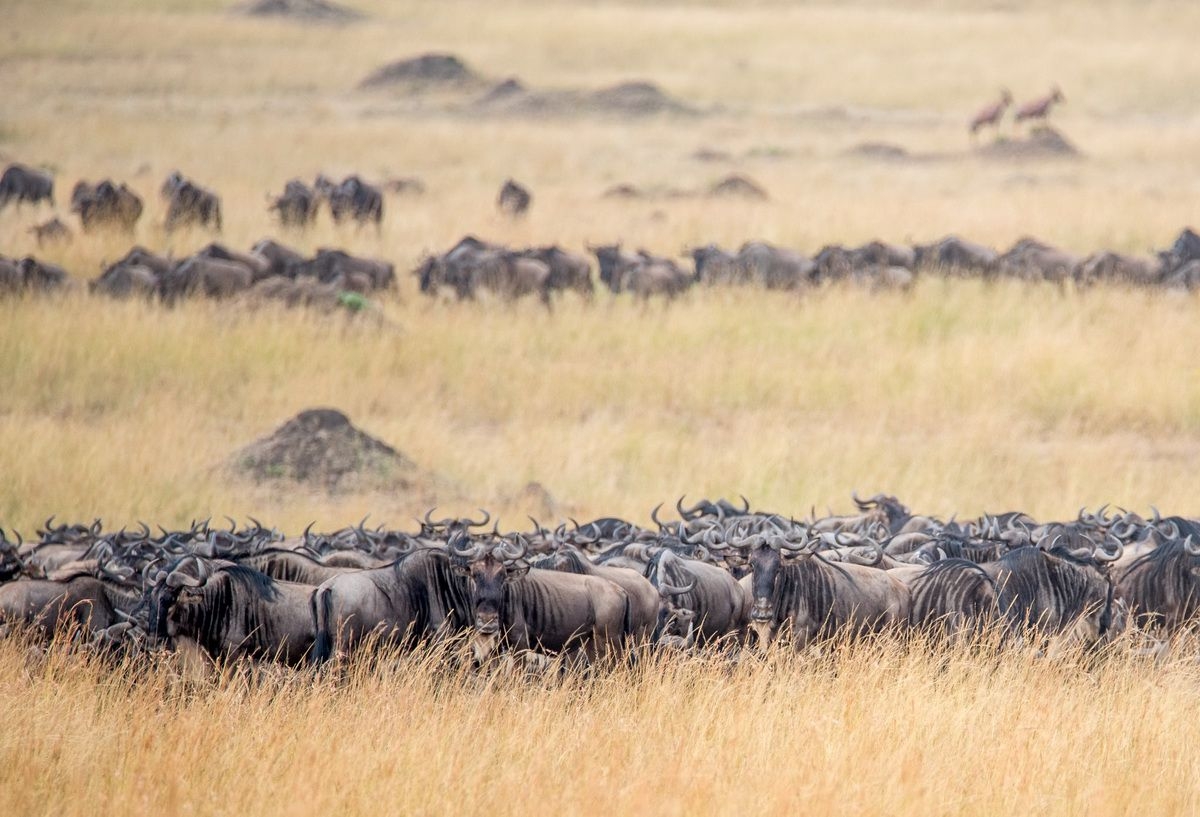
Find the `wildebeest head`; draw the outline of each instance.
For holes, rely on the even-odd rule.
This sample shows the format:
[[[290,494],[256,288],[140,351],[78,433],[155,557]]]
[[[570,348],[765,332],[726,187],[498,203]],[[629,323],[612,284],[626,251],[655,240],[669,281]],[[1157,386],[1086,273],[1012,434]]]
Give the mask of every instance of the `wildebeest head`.
[[[506,611],[507,584],[511,578],[524,575],[530,568],[524,558],[528,545],[518,533],[515,541],[496,535],[482,542],[473,542],[464,534],[460,534],[447,546],[455,562],[455,571],[466,578],[476,638],[471,643],[477,660],[482,660],[496,650],[502,632]]]
[[[740,542],[738,546],[746,552],[751,571],[752,602],[751,613],[752,626],[770,625],[775,617],[780,581],[785,561],[800,557],[812,551],[816,544],[796,536],[769,536],[758,534]]]
[[[153,642],[166,643],[177,634],[172,615],[181,595],[196,591],[204,585],[211,573],[208,563],[196,556],[186,556],[164,569],[153,563],[147,564],[143,571],[143,579],[148,590],[150,606],[150,637]]]

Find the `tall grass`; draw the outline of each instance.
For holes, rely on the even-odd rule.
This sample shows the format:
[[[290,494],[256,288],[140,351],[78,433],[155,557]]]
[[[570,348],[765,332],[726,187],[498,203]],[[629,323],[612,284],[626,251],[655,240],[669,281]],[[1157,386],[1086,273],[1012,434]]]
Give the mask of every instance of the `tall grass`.
[[[438,669],[437,656],[399,656],[351,664],[334,673],[228,671],[212,682],[189,682],[170,667],[111,666],[58,649],[45,658],[27,655],[17,640],[0,643],[0,761],[8,784],[0,788],[0,806],[7,814],[162,813],[516,814],[669,813],[989,814],[1029,811],[1070,814],[1189,813],[1196,808],[1197,670],[1192,660],[1153,666],[1124,652],[1098,658],[1074,655],[1051,661],[1014,653],[997,656],[884,639],[799,655],[783,653],[731,663],[727,656],[659,656],[625,668],[552,680]]]

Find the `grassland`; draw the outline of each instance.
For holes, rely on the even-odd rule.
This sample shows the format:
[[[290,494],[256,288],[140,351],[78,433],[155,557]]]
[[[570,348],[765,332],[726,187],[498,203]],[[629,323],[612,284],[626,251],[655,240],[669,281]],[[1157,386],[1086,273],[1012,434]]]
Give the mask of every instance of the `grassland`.
[[[406,267],[468,231],[515,243],[622,240],[670,254],[695,241],[761,238],[809,250],[832,241],[925,240],[953,231],[1001,246],[1030,233],[1081,252],[1103,246],[1144,253],[1200,219],[1200,54],[1193,45],[1200,7],[1171,2],[818,4],[354,3],[372,18],[340,29],[231,17],[220,2],[5,2],[0,41],[0,158],[50,165],[58,172],[60,209],[75,178],[125,178],[151,202],[136,237],[93,237],[42,254],[87,279],[136,240],[182,256],[208,237],[162,234],[158,183],[175,166],[223,193],[230,245],[274,234],[263,197],[291,177],[324,172],[422,176],[431,190],[424,198],[390,198],[380,235],[319,224],[298,246],[343,245]],[[173,309],[71,297],[0,302],[0,525],[29,532],[49,514],[121,524],[251,514],[291,531],[371,518],[398,525],[425,508],[405,493],[320,494],[245,484],[222,469],[231,453],[307,406],[332,405],[445,481],[440,501],[457,510],[484,503],[516,526],[531,509],[520,488],[539,480],[570,513],[645,516],[652,504],[684,494],[745,494],[769,509],[845,508],[849,490],[893,492],[924,512],[969,514],[1018,508],[1046,518],[1105,501],[1191,512],[1200,487],[1200,386],[1195,298],[1110,289],[1089,292],[925,279],[907,296],[838,289],[798,297],[754,292],[694,292],[672,306],[567,302],[557,309],[427,303],[409,282],[379,304],[385,323],[195,302]],[[447,677],[412,659],[350,668],[342,681],[308,675],[187,686],[166,671],[116,670],[63,654],[35,660],[13,641],[0,644],[0,814],[138,813],[647,813],[1162,814],[1195,812],[1197,672],[1193,661],[984,659],[884,643],[731,668],[718,660],[662,661],[610,676],[551,685]],[[432,49],[455,52],[488,76],[518,75],[534,86],[591,86],[642,77],[713,113],[695,119],[494,119],[412,110],[408,100],[352,90],[359,79],[385,61]],[[1026,98],[1054,83],[1069,97],[1055,121],[1086,153],[1082,160],[1011,164],[970,158],[963,121],[1002,84]],[[769,203],[600,199],[614,182],[697,188],[732,170],[753,176],[772,194]],[[493,215],[493,195],[509,174],[533,187],[531,217],[515,225]],[[33,252],[26,228],[51,210],[0,213],[0,253]],[[843,154],[869,140],[947,156],[936,161],[876,162]],[[700,147],[729,151],[735,159],[711,164],[690,158]]]

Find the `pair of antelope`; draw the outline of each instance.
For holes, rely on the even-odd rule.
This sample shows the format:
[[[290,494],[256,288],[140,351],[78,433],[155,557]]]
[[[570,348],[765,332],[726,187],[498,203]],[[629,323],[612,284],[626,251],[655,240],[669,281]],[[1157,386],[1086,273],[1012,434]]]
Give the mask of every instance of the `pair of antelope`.
[[[1055,104],[1065,102],[1065,98],[1056,84],[1048,94],[1023,104],[1015,110],[1015,123],[1026,121],[1047,119],[1051,109]],[[996,102],[980,110],[969,123],[969,131],[973,137],[985,127],[998,127],[1006,111],[1014,102],[1012,95],[1007,89],[1002,89],[1000,99]]]

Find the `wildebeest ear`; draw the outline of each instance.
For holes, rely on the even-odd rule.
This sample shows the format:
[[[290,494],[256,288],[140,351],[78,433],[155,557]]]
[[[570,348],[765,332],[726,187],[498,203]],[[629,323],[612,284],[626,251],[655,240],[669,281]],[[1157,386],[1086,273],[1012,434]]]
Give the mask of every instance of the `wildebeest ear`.
[[[506,564],[506,570],[509,576],[518,576],[525,575],[530,569],[530,564],[523,559],[519,559]]]
[[[469,576],[470,571],[467,565],[455,562],[456,563],[452,563],[451,568],[454,574],[460,576]]]

